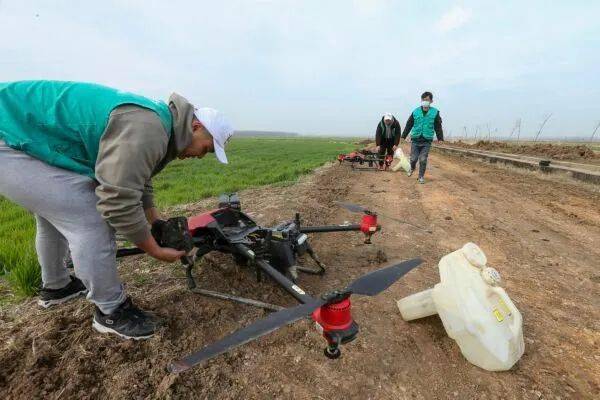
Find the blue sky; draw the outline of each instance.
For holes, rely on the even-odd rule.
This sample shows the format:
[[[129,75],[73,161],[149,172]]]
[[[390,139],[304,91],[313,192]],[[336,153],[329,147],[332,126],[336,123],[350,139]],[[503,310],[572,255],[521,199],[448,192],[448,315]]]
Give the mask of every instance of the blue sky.
[[[447,130],[458,136],[466,125],[470,136],[479,125],[481,132],[497,129],[499,133],[510,132],[517,118],[522,118],[522,136],[532,136],[547,113],[553,113],[543,133],[548,136],[589,136],[600,117],[600,1],[387,1],[383,0],[311,1],[38,1],[0,0],[0,80],[49,79],[93,81],[165,100],[175,90],[199,105],[223,109],[238,129],[284,130],[307,134],[372,135],[382,112],[393,112],[403,125],[424,90],[433,91]]]

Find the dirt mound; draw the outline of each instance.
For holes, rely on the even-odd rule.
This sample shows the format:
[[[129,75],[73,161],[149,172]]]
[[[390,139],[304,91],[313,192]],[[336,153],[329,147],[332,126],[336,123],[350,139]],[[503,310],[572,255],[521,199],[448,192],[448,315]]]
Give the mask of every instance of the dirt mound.
[[[549,143],[518,144],[509,142],[487,141],[481,140],[473,144],[470,144],[460,141],[452,143],[451,145],[464,148],[478,149],[492,151],[496,151],[505,153],[520,154],[544,157],[557,160],[600,160],[600,155],[595,152],[589,147],[585,145],[561,145]]]

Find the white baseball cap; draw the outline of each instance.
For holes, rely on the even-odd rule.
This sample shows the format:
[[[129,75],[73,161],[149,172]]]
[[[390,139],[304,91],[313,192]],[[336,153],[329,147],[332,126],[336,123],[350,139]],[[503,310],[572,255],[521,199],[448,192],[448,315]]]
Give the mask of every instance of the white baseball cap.
[[[200,108],[195,110],[195,116],[209,132],[213,138],[214,149],[215,155],[221,163],[227,164],[228,162],[225,152],[225,147],[228,142],[234,133],[234,129],[222,112],[211,108]]]
[[[393,119],[393,115],[390,113],[385,113],[383,117],[384,120],[391,120]]]

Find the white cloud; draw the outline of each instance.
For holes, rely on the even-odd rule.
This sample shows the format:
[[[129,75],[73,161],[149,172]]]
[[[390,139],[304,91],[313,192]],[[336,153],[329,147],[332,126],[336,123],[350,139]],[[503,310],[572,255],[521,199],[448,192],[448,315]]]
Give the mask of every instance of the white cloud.
[[[470,20],[472,16],[472,12],[470,9],[466,9],[460,6],[455,6],[450,10],[442,16],[436,25],[437,29],[442,32],[446,32],[457,29],[463,26]]]

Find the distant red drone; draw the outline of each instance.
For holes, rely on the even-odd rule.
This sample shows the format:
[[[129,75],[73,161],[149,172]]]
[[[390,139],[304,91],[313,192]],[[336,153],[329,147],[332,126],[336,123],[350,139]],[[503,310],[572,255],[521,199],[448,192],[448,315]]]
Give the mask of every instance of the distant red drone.
[[[356,169],[357,164],[361,166],[366,164],[370,168],[375,168],[381,170],[388,170],[392,163],[393,159],[393,155],[380,155],[379,153],[366,150],[357,150],[359,151],[354,151],[348,154],[339,154],[337,159],[341,165],[343,161],[344,162],[349,162],[352,169]],[[383,165],[381,168],[378,164],[383,161]]]

